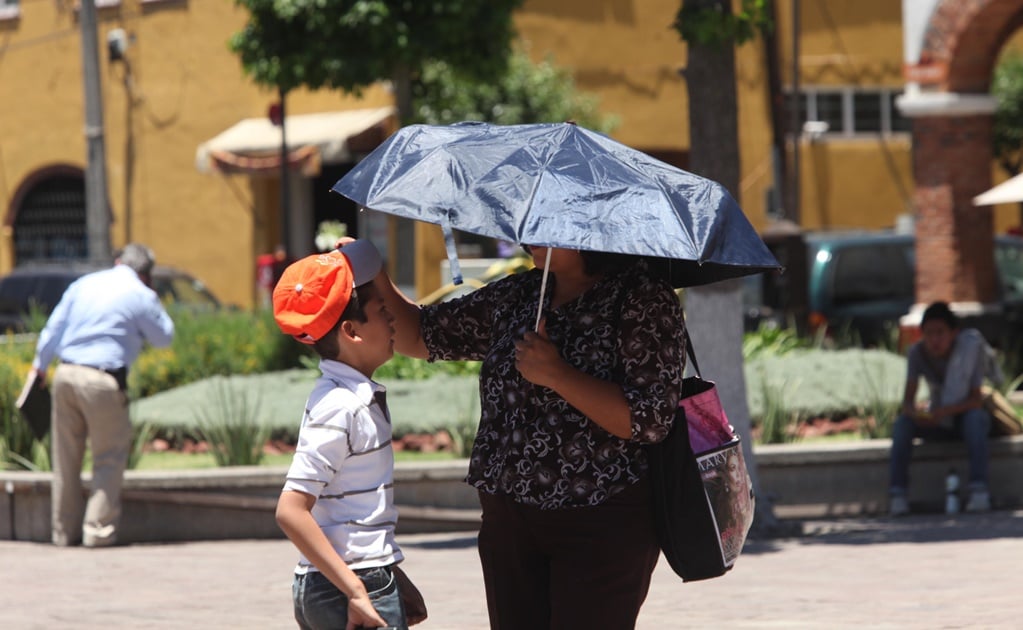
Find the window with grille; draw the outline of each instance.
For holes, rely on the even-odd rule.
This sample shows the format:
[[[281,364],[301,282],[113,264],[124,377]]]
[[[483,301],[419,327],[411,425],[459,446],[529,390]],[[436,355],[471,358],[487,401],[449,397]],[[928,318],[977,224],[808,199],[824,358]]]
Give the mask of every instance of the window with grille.
[[[82,259],[87,257],[87,242],[84,180],[79,175],[60,175],[47,178],[36,184],[24,198],[17,212],[13,227],[14,246],[17,266],[28,262]]]

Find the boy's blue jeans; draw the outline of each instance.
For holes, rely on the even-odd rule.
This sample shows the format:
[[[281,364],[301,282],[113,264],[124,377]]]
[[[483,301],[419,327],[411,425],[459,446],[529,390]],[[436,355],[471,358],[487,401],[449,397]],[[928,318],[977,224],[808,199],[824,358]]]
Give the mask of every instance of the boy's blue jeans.
[[[988,438],[991,422],[990,414],[983,409],[978,408],[963,413],[955,417],[954,428],[918,426],[910,416],[900,414],[895,423],[893,430],[890,463],[890,490],[894,493],[907,491],[909,481],[909,468],[914,438],[949,440],[960,436],[966,443],[969,459],[969,485],[971,489],[986,490],[988,481]]]
[[[303,575],[296,574],[293,583],[294,614],[299,627],[305,630],[345,630],[347,623],[348,601],[346,596],[320,572],[313,571]],[[407,630],[406,618],[397,584],[391,566],[354,570],[365,586],[376,611],[388,623],[387,627]]]

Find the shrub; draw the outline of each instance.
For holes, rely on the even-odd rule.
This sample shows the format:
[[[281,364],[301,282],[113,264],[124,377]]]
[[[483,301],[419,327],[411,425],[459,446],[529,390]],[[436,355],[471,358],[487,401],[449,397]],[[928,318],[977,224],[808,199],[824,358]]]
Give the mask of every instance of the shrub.
[[[900,410],[902,389],[900,385],[884,379],[861,358],[860,379],[865,389],[859,409],[859,415],[863,418],[862,433],[871,439],[884,438],[890,438],[894,424]]]
[[[779,356],[796,349],[809,347],[812,342],[799,336],[794,328],[782,328],[762,322],[756,331],[745,333],[743,339],[743,358],[747,361],[758,356]]]
[[[751,417],[758,417],[764,413],[765,403],[763,380],[774,390],[785,391],[785,405],[791,412],[798,412],[804,417],[822,416],[839,417],[862,413],[866,401],[871,401],[871,405],[882,403],[900,403],[906,368],[905,357],[887,351],[854,349],[838,350],[798,349],[779,356],[763,356],[747,361],[745,371]],[[922,399],[928,394],[925,384],[920,387],[919,395]],[[798,388],[786,389],[786,382],[797,382]]]
[[[458,415],[457,420],[445,430],[452,436],[455,455],[466,458],[470,457],[479,425],[479,397],[473,394],[466,405]]]
[[[25,358],[24,350],[12,349],[9,342],[3,347],[10,352],[0,355],[0,468],[30,469],[37,470],[49,468],[49,437],[45,438],[41,446],[37,441],[30,427],[20,416],[15,404],[31,366],[31,358]]]
[[[301,356],[310,354],[309,350],[280,332],[268,311],[256,311],[226,310],[214,312],[196,312],[180,308],[170,311],[175,324],[175,337],[171,347],[162,349],[146,348],[129,372],[129,394],[132,399],[141,398],[212,376],[240,374],[254,374],[286,369],[299,365]]]
[[[156,436],[156,426],[150,423],[143,422],[132,424],[133,432],[131,446],[126,465],[126,469],[136,469],[144,453],[145,447]]]
[[[480,361],[441,361],[431,363],[425,360],[407,357],[396,353],[392,358],[375,372],[374,376],[375,380],[423,380],[440,374],[454,376],[478,376],[480,367]]]
[[[791,410],[785,402],[788,392],[792,389],[787,381],[780,386],[772,385],[762,373],[759,383],[762,402],[760,415],[751,419],[753,425],[759,428],[758,442],[762,444],[790,443],[797,438],[797,430],[801,417],[800,412]]]
[[[211,396],[199,402],[193,411],[200,434],[208,443],[215,460],[219,466],[258,465],[263,457],[263,448],[270,436],[270,428],[259,420],[260,397],[242,388],[235,388],[229,379],[215,378]]]

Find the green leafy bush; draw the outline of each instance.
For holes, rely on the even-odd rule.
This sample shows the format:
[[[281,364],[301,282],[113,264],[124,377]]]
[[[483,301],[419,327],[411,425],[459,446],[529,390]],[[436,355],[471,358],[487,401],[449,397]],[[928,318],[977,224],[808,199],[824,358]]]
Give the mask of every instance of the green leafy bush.
[[[379,381],[396,380],[424,380],[438,375],[461,376],[479,376],[480,363],[476,361],[440,361],[432,363],[425,360],[407,357],[403,355],[395,354],[390,360],[379,368],[374,374],[374,379]]]
[[[810,347],[813,342],[799,336],[795,329],[773,326],[762,322],[756,331],[745,333],[743,339],[743,356],[746,361],[759,356],[773,356],[782,355],[793,350]]]
[[[763,392],[784,392],[784,408],[805,418],[823,416],[838,418],[882,410],[900,403],[905,380],[906,362],[905,357],[883,350],[848,349],[844,350],[796,349],[781,355],[764,355],[746,362],[745,371],[751,417],[755,420],[763,417],[773,403]],[[926,386],[922,386],[919,393],[922,398],[926,396]]]
[[[196,312],[185,309],[173,309],[171,315],[175,324],[175,336],[171,347],[162,349],[146,348],[129,372],[129,394],[132,399],[142,398],[212,376],[263,373],[298,366],[302,356],[311,354],[308,349],[279,331],[269,311],[255,311],[227,310],[215,312]]]
[[[501,124],[541,123],[573,121],[583,127],[610,134],[620,122],[617,117],[601,113],[597,96],[578,91],[571,73],[548,58],[538,63],[532,61],[527,51],[521,49],[510,56],[506,71],[483,82],[468,77],[443,61],[432,60],[425,63],[421,73],[412,84],[413,106],[412,123],[447,124],[463,121],[479,121]]]
[[[155,437],[157,431],[156,426],[151,423],[141,422],[143,423],[133,423],[132,427],[133,431],[131,446],[126,464],[126,469],[136,469],[144,453],[146,445]]]
[[[758,443],[767,444],[787,443],[795,441],[798,435],[797,430],[802,418],[802,413],[794,410],[787,405],[786,398],[796,388],[788,381],[783,381],[781,385],[777,385],[769,381],[761,370],[759,382],[755,383],[759,386],[762,403],[759,415],[753,419],[753,423],[759,430]]]
[[[270,436],[270,428],[259,419],[260,391],[254,392],[244,387],[235,387],[231,379],[218,377],[213,380],[212,392],[206,399],[196,401],[193,412],[199,432],[208,443],[218,466],[258,465],[263,457],[263,448]]]
[[[0,468],[12,469],[49,470],[49,437],[45,438],[42,444],[37,441],[29,426],[20,416],[15,404],[31,366],[31,350],[26,351],[27,344],[14,343],[9,335],[3,347],[4,351],[0,356]]]

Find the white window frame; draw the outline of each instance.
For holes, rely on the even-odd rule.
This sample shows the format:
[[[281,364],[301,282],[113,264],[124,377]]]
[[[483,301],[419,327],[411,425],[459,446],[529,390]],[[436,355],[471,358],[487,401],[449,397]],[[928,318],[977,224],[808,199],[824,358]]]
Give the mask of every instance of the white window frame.
[[[902,89],[889,87],[835,86],[802,86],[799,97],[804,103],[806,114],[806,122],[820,121],[818,102],[818,96],[822,94],[839,94],[841,102],[841,129],[829,128],[824,132],[818,132],[814,135],[824,138],[855,138],[886,137],[906,134],[907,132],[893,130],[893,122],[892,95],[900,93]],[[875,95],[881,102],[878,110],[880,131],[856,131],[855,126],[856,121],[855,96],[863,94]],[[805,130],[801,129],[798,133],[803,134]],[[791,96],[791,89],[786,92]],[[785,102],[792,102],[791,98]]]
[[[101,9],[119,6],[121,4],[121,0],[94,0],[95,7],[98,9]],[[76,0],[75,2],[74,9],[76,12],[80,11],[81,5],[81,0]]]
[[[20,0],[0,0],[0,20],[12,20],[20,17],[21,10],[20,7]]]

